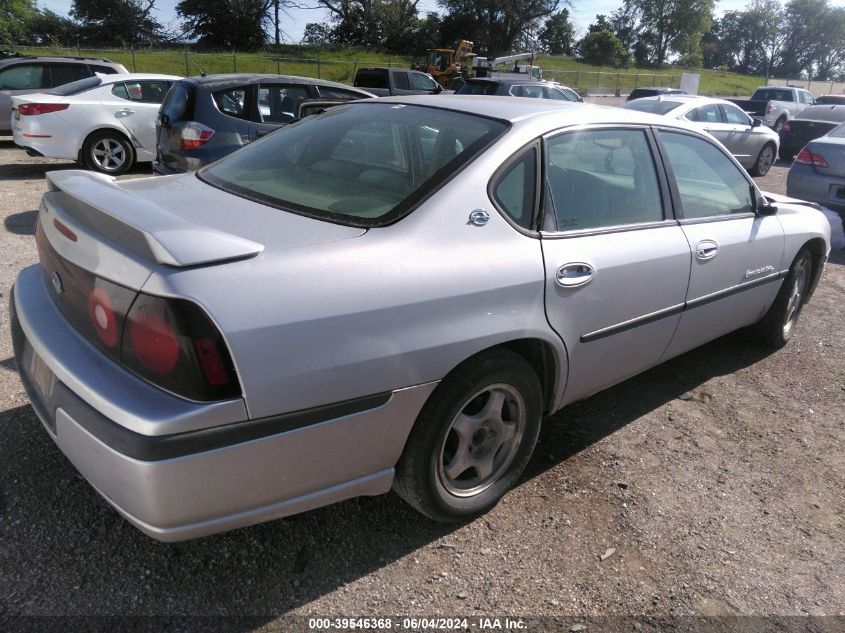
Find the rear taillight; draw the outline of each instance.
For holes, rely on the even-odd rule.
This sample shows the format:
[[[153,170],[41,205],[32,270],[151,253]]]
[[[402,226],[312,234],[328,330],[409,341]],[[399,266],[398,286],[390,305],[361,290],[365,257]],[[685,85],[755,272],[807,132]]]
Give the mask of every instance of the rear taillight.
[[[216,327],[198,306],[186,300],[170,299],[143,294],[139,294],[128,313],[122,341],[121,361],[127,368],[156,385],[183,397],[200,401],[220,400],[240,395],[240,389],[228,349]]]
[[[812,152],[808,147],[804,147],[795,158],[796,163],[810,166],[828,168],[828,163],[822,155]]]
[[[180,148],[183,150],[190,150],[199,148],[207,142],[214,135],[215,131],[207,126],[196,122],[189,122],[181,130]]]
[[[49,104],[37,103],[30,103],[17,106],[18,111],[21,116],[29,116],[38,115],[60,111],[68,109],[69,104],[65,104],[53,103]]]

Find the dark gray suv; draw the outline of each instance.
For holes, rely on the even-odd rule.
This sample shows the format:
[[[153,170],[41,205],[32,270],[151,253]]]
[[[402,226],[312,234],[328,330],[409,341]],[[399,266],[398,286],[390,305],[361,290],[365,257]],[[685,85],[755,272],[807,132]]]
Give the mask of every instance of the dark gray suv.
[[[0,134],[11,134],[11,96],[46,91],[53,88],[95,75],[95,73],[108,74],[127,73],[127,69],[122,65],[103,58],[47,56],[18,56],[0,61]]]
[[[249,74],[230,74],[186,78],[174,84],[166,96],[159,113],[157,125],[157,157],[152,169],[161,174],[170,174],[196,170],[222,157],[260,137],[298,119],[300,106],[305,102],[318,102],[324,104],[374,97],[371,93],[340,83],[294,76]]]

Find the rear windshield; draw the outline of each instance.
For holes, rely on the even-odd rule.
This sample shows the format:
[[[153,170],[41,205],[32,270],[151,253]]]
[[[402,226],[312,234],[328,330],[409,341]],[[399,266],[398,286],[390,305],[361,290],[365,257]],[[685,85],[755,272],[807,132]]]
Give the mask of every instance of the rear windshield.
[[[411,105],[359,103],[335,107],[321,115],[307,118],[242,149],[200,171],[198,176],[210,184],[235,194],[303,215],[354,226],[379,226],[398,220],[419,201],[447,181],[457,168],[472,159],[508,128],[505,123],[473,115]]]
[[[794,100],[792,90],[765,88],[767,89],[759,89],[752,95],[752,100],[759,100],[772,101],[772,100],[789,102]]]
[[[456,90],[456,94],[481,95],[491,95],[495,93],[498,84],[491,82],[474,82],[470,81],[461,86]]]
[[[171,123],[190,119],[192,115],[192,110],[194,95],[194,88],[189,84],[185,82],[176,82],[170,89],[166,95],[160,111],[160,115],[166,115]]]
[[[356,87],[367,88],[387,88],[387,73],[383,70],[369,70],[371,71],[361,70],[356,73],[354,84]]]
[[[845,123],[842,123],[827,134],[829,136],[840,138],[845,138]]]
[[[656,114],[663,115],[680,106],[683,102],[665,99],[640,99],[626,102],[623,107],[627,109]]]
[[[53,89],[49,91],[49,94],[64,96],[74,95],[97,87],[102,84],[102,78],[96,76],[92,76],[69,83]]]

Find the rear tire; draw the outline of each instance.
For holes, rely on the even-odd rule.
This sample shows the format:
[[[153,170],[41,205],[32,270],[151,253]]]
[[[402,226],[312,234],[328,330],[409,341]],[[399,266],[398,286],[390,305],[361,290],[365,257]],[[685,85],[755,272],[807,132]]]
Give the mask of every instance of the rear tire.
[[[775,348],[781,348],[788,342],[793,335],[811,283],[813,272],[813,263],[811,252],[804,246],[797,255],[772,305],[764,317],[754,327],[759,338],[767,344]]]
[[[126,137],[118,132],[109,130],[103,130],[92,134],[83,143],[82,156],[83,162],[88,169],[101,173],[112,175],[119,175],[125,173],[131,168],[135,161],[134,149]]]
[[[394,490],[413,507],[431,519],[444,522],[465,520],[487,512],[518,480],[530,458],[538,437],[542,416],[542,391],[538,377],[529,363],[522,357],[508,350],[498,349],[484,352],[462,364],[440,383],[420,413],[396,468]]]
[[[771,143],[767,143],[761,150],[751,170],[752,176],[759,177],[766,176],[774,162],[776,157],[775,152],[775,146]]]

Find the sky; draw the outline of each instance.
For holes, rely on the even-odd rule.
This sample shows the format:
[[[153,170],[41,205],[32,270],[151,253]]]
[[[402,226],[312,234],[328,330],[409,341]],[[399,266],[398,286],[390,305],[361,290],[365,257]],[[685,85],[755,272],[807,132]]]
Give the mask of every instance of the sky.
[[[588,25],[594,21],[596,15],[601,13],[609,14],[622,4],[622,0],[601,0],[593,1],[573,0],[574,9],[570,9],[575,27],[579,35],[586,31]],[[328,20],[328,12],[323,9],[291,9],[282,26],[287,36],[285,41],[299,43],[306,23]],[[175,27],[177,22],[175,6],[180,0],[156,0],[157,18],[164,26],[172,23]],[[73,0],[37,0],[38,7],[49,9],[61,15],[67,15]],[[740,10],[747,4],[749,0],[717,0],[717,9],[719,13],[729,10]],[[436,0],[422,0],[418,6],[420,13],[437,10]],[[845,6],[845,0],[832,0],[832,5]],[[311,0],[310,4],[316,5],[315,1]]]

